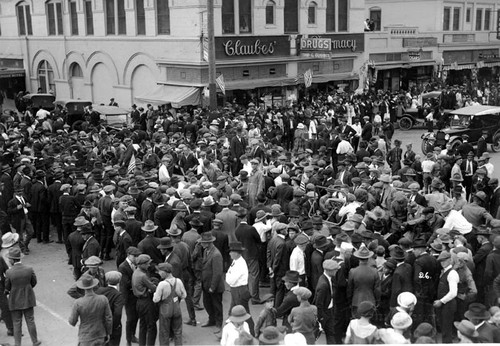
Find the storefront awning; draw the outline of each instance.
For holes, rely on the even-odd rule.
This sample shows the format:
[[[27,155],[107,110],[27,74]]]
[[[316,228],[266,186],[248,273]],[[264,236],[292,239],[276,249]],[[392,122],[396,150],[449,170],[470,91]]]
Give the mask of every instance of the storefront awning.
[[[225,90],[246,90],[264,87],[279,87],[298,84],[295,78],[285,77],[287,78],[278,78],[247,80],[230,81],[225,83]]]
[[[414,61],[412,62],[408,62],[395,64],[379,65],[377,64],[373,67],[378,71],[402,68],[406,69],[425,66],[431,66],[435,65],[435,61]]]
[[[16,78],[21,77],[25,77],[25,71],[24,69],[6,68],[0,68],[0,79]]]
[[[461,70],[472,69],[476,67],[476,64],[469,64],[453,65],[454,64],[446,66],[443,67],[443,71],[452,70]]]
[[[345,73],[340,73],[334,74],[336,73],[332,74],[313,75],[313,83],[324,83],[332,81],[357,80],[360,78],[357,74]]]
[[[174,108],[177,108],[188,105],[197,105],[201,103],[201,92],[200,88],[187,86],[167,85],[158,85],[154,90],[142,96],[134,97],[137,101],[154,105],[158,105],[171,103]]]

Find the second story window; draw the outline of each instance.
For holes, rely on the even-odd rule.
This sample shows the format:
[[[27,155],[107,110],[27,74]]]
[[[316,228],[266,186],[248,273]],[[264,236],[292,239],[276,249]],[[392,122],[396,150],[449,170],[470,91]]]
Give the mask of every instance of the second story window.
[[[85,9],[84,7],[85,13],[85,14],[86,35],[94,35],[93,13],[92,4],[92,0],[85,0],[84,3]]]
[[[271,25],[275,24],[275,2],[271,0],[269,0],[266,5],[266,23],[267,25]]]
[[[70,1],[69,4],[69,8],[71,24],[71,35],[75,36],[79,34],[78,22],[77,5],[76,1]]]
[[[491,13],[491,9],[485,9],[484,24],[484,29],[485,31],[489,31],[491,28],[490,29]]]
[[[32,35],[32,26],[31,17],[30,6],[26,1],[25,3],[24,1],[17,4],[16,9],[17,16],[18,22],[19,35],[23,36],[28,35]]]
[[[62,10],[62,6],[61,2],[55,1],[51,1],[46,3],[46,8],[48,27],[48,35],[63,35],[63,29]]]
[[[137,31],[137,35],[145,35],[146,33],[146,22],[144,4],[144,0],[137,0],[135,1],[136,11],[136,17]]]
[[[106,0],[106,35],[126,35],[126,20],[125,7],[124,0]]]
[[[444,8],[443,17],[443,31],[448,31],[450,30],[451,14],[451,8],[447,7]]]
[[[252,33],[252,0],[223,0],[222,3],[221,13],[222,15],[222,34],[245,34]],[[266,15],[266,21],[267,19],[267,13]]]
[[[234,34],[235,32],[235,26],[234,13],[235,15],[234,6],[234,0],[223,0],[222,3],[222,33],[225,34]]]
[[[373,8],[375,9],[370,9],[370,18],[369,16],[370,21],[370,25],[369,25],[371,30],[369,31],[381,31],[381,9],[379,8]]]
[[[480,8],[476,10],[476,31],[480,31],[482,28],[482,19],[483,9]]]
[[[317,6],[315,2],[311,2],[308,7],[308,24],[316,24],[316,8]]]
[[[284,9],[284,19],[285,17],[284,25],[284,33],[298,33],[299,29],[299,21],[298,0],[285,0]]]
[[[157,29],[158,35],[169,35],[170,33],[170,13],[168,1],[162,0],[157,0]]]
[[[326,5],[326,32],[342,32],[348,30],[348,0],[327,0]]]

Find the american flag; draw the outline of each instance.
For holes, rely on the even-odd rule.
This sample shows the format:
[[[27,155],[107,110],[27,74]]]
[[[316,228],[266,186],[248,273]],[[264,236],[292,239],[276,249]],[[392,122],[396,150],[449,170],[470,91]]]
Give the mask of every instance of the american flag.
[[[128,174],[133,174],[136,167],[136,163],[135,154],[132,154],[132,156],[129,163],[127,171]]]
[[[216,78],[216,82],[220,89],[223,94],[225,95],[225,84],[223,74],[221,74]]]
[[[308,69],[304,74],[304,83],[306,88],[310,87],[312,83],[313,74],[311,69]]]

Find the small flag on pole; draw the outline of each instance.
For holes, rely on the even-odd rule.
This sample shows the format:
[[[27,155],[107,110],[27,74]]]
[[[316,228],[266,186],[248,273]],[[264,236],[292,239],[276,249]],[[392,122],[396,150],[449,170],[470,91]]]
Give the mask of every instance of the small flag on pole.
[[[134,171],[136,167],[136,163],[135,154],[133,153],[128,166],[127,173],[130,174],[134,173]]]
[[[308,69],[304,74],[304,83],[306,88],[310,87],[312,83],[313,74],[311,69]]]
[[[225,95],[225,84],[223,74],[221,74],[216,78],[216,82],[220,89],[223,94]]]

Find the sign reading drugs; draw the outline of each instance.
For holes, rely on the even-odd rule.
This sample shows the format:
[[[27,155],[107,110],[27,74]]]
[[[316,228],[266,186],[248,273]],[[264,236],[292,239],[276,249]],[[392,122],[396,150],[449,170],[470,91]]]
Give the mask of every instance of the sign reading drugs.
[[[307,55],[316,52],[322,52],[331,55],[342,53],[355,52],[360,52],[364,51],[364,34],[333,34],[331,35],[321,35],[313,37],[301,37],[298,42],[299,50],[300,48],[301,55]]]
[[[331,50],[331,39],[327,38],[302,38],[300,41],[300,49],[303,50],[314,50],[327,51]]]

